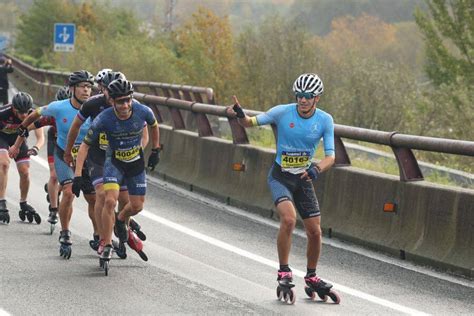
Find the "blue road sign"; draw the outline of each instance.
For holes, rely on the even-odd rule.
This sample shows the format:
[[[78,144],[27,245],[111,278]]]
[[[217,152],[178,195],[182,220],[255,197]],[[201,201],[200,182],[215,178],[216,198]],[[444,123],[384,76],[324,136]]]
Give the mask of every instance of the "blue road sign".
[[[75,36],[75,28],[76,30],[75,24],[71,23],[54,23],[54,51],[66,52],[70,52],[74,50]]]

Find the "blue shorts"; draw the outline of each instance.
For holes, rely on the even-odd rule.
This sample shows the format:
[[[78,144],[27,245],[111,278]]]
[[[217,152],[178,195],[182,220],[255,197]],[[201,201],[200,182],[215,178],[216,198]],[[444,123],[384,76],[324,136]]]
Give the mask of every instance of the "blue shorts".
[[[54,153],[54,164],[58,181],[62,187],[63,186],[73,182],[74,176],[74,172],[72,168],[63,160],[64,152],[60,147],[56,146]],[[83,181],[83,185],[81,189],[84,194],[95,194],[95,191],[89,176],[87,169],[83,169],[82,173]]]
[[[104,168],[103,180],[104,186],[104,190],[120,190],[125,185],[128,189],[129,195],[140,195],[142,196],[146,194],[146,176],[145,169],[138,173],[133,175],[128,175],[125,170],[117,166],[113,163],[111,158],[106,158]]]
[[[281,202],[291,200],[303,220],[312,217],[320,216],[320,212],[319,205],[312,182],[300,179],[301,175],[297,175],[282,171],[280,166],[275,162],[269,172],[267,180],[275,206]]]

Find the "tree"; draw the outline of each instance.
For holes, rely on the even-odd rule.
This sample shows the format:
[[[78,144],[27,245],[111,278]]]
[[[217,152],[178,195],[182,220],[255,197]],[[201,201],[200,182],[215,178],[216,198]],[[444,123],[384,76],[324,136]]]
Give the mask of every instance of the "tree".
[[[228,99],[232,94],[236,73],[233,37],[227,17],[220,18],[211,11],[201,7],[197,12],[193,14],[193,18],[183,26],[178,29],[175,40],[179,59],[179,65],[183,74],[187,77],[185,83],[195,85],[213,87],[216,97],[220,100],[223,98]]]
[[[240,74],[238,93],[243,104],[257,110],[265,110],[274,105],[295,100],[291,90],[294,81],[301,73],[312,72],[318,73],[324,79],[324,75],[320,71],[320,63],[323,58],[315,46],[311,34],[297,23],[289,21],[278,15],[268,16],[259,28],[249,28],[239,36],[237,47],[239,55],[239,66]]]
[[[43,0],[41,1],[35,1],[28,12],[20,16],[20,20],[18,26],[18,34],[16,44],[16,48],[22,53],[30,55],[36,58],[41,58],[45,52],[52,49],[53,45],[54,23],[60,21],[66,23],[73,23],[74,9],[67,0]]]
[[[426,71],[429,77],[435,85],[458,83],[460,79],[468,86],[474,86],[474,1],[470,0],[426,0],[429,10],[430,16],[418,9],[415,13],[416,21],[425,38],[427,58]]]

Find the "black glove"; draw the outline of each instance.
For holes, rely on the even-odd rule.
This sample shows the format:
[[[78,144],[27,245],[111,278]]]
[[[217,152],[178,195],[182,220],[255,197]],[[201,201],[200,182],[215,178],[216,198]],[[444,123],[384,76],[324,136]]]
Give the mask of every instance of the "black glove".
[[[151,155],[149,156],[148,163],[148,169],[149,167],[152,172],[154,170],[156,166],[159,162],[160,158],[160,154],[161,148],[156,148],[151,150]]]
[[[242,108],[239,104],[237,104],[237,103],[233,105],[233,109],[236,114],[237,118],[244,118],[245,116],[245,115]]]
[[[82,187],[82,183],[83,181],[82,176],[75,176],[73,180],[72,189],[73,194],[75,194],[77,198],[78,197],[80,196],[80,192]]]
[[[321,170],[317,164],[311,163],[310,167],[306,170],[310,179],[314,180],[318,178],[318,176],[321,171]]]
[[[18,135],[21,137],[25,137],[26,139],[29,135],[29,133],[28,128],[21,125],[19,125],[19,127],[17,129]]]
[[[37,156],[39,151],[39,148],[36,146],[31,147],[33,148],[28,149],[27,154],[30,156]]]

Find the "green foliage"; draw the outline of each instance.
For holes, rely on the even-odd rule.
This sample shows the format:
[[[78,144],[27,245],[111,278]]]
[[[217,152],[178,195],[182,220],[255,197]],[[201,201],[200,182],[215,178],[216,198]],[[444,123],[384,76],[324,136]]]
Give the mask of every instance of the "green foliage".
[[[35,1],[29,11],[21,15],[18,27],[18,35],[16,43],[16,47],[20,53],[28,54],[35,58],[39,58],[49,50],[52,50],[54,30],[54,23],[60,21],[66,23],[73,22],[74,12],[72,7],[67,0],[44,0],[40,1]]]
[[[299,74],[307,72],[318,72],[320,59],[312,43],[310,34],[296,23],[286,21],[283,17],[276,15],[268,18],[258,29],[249,28],[241,34],[237,42],[237,50],[239,54],[239,63],[240,75],[238,83],[238,91],[239,99],[245,107],[250,107],[257,110],[265,110],[274,105],[293,101],[292,84]]]
[[[227,18],[220,18],[211,11],[201,7],[185,25],[177,30],[175,41],[177,53],[179,57],[178,65],[185,76],[186,83],[199,86],[213,87],[215,95],[218,100],[229,100],[235,87],[236,67],[233,46],[233,36],[231,32],[230,25]]]
[[[429,8],[430,17],[418,9],[415,14],[416,21],[425,37],[427,57],[426,72],[435,85],[458,83],[459,78],[463,78],[468,86],[474,86],[474,4],[473,0],[454,0],[450,1],[442,0],[426,0]]]

